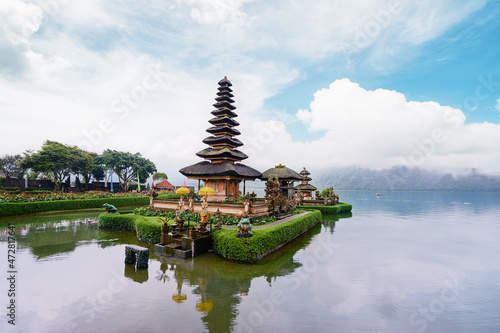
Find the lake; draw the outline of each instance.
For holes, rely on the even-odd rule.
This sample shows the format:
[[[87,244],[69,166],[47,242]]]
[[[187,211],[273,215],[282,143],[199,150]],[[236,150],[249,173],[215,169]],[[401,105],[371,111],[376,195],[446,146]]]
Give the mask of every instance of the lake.
[[[237,264],[222,259],[211,253],[187,260],[151,254],[148,270],[137,270],[124,264],[124,244],[148,245],[137,241],[133,233],[101,230],[88,219],[97,216],[99,210],[45,214],[0,219],[0,244],[4,276],[0,283],[2,312],[1,332],[494,332],[500,332],[500,193],[460,192],[384,192],[378,197],[372,191],[339,191],[341,200],[353,204],[352,214],[324,217],[324,221],[302,237],[257,264]],[[7,231],[8,223],[16,223],[16,326],[8,325],[8,293]]]

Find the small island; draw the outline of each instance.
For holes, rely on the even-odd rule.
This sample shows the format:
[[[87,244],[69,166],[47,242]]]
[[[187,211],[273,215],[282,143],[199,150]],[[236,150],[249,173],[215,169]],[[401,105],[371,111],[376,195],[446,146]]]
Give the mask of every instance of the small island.
[[[202,141],[209,146],[195,154],[205,160],[183,168],[178,171],[188,178],[198,180],[198,192],[182,187],[175,191],[181,197],[173,198],[166,198],[151,191],[149,212],[163,212],[166,217],[160,219],[148,217],[146,212],[135,214],[100,214],[99,225],[103,228],[118,228],[123,223],[123,230],[135,230],[140,239],[154,243],[155,252],[172,255],[182,258],[190,258],[212,250],[227,259],[245,262],[255,262],[306,232],[321,221],[323,214],[332,214],[351,212],[352,205],[339,202],[339,197],[332,188],[327,188],[320,194],[316,187],[310,184],[310,172],[304,167],[300,174],[280,163],[262,173],[255,169],[242,163],[248,156],[239,149],[244,144],[235,137],[241,134],[236,128],[239,124],[235,119],[237,115],[231,87],[232,83],[225,77],[219,81],[215,109],[210,113],[215,117],[208,121],[212,126],[206,130],[210,135]],[[265,196],[260,198],[254,193],[246,193],[246,182],[257,180],[266,181]]]

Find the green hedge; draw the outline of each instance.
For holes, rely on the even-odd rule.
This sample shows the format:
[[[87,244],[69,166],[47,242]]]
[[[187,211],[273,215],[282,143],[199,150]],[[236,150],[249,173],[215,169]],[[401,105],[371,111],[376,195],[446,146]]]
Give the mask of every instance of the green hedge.
[[[126,214],[128,215],[120,214],[115,214],[111,213],[109,214],[103,213],[98,216],[98,224],[99,228],[116,230],[131,231],[136,231],[136,215],[132,214]]]
[[[317,210],[324,214],[336,214],[350,212],[352,209],[352,205],[347,203],[342,203],[342,202],[338,204],[333,206],[297,206],[297,209],[308,210],[308,211]]]
[[[121,206],[144,205],[149,204],[149,197],[145,196],[141,196],[137,197],[120,197],[110,198],[88,199],[61,200],[32,202],[14,203],[4,203],[0,204],[0,216],[15,215],[53,211],[70,210],[93,208],[102,208],[103,204],[106,203],[113,205],[117,207]]]
[[[152,243],[159,243],[160,241],[162,223],[158,221],[158,217],[146,217],[134,214],[109,214],[103,213],[98,216],[98,224],[99,228],[108,229],[130,231],[135,231],[139,240]]]
[[[178,199],[180,198],[182,194],[170,193],[166,193],[164,194],[160,194],[158,197],[158,199]],[[186,195],[184,195],[184,198],[186,198]]]
[[[136,228],[137,238],[143,241],[155,244],[160,242],[161,230],[162,223],[157,221],[158,219],[157,217],[153,219],[140,216],[136,220]]]
[[[261,258],[270,251],[276,248],[276,247],[289,241],[321,221],[321,212],[317,211],[312,211],[311,213],[297,218],[285,223],[262,229],[257,229],[253,230],[253,237],[247,238],[236,238],[237,230],[233,229],[223,229],[213,233],[213,245],[215,252],[227,259],[245,262],[255,262]]]

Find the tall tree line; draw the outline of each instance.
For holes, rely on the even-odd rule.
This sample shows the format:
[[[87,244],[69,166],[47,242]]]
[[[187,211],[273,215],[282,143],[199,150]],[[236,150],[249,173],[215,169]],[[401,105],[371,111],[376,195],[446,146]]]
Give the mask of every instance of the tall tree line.
[[[55,184],[55,189],[60,190],[62,183],[73,174],[87,184],[93,180],[100,181],[104,179],[106,171],[110,170],[116,174],[123,189],[128,190],[131,181],[137,181],[137,176],[141,180],[145,180],[157,170],[155,164],[138,153],[135,154],[107,149],[100,156],[96,153],[84,151],[76,146],[67,145],[54,141],[46,140],[39,151],[27,151],[22,154],[12,155],[5,155],[0,158],[0,168],[7,178],[21,178],[26,174],[33,179],[40,177],[51,179]]]

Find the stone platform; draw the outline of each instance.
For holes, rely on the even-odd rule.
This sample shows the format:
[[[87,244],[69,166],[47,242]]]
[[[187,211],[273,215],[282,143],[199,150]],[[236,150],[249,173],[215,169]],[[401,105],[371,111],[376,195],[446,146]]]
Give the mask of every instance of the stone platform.
[[[149,253],[149,249],[142,247],[134,245],[126,245],[125,250],[125,264],[136,264],[136,268],[139,269],[144,268],[148,268]]]
[[[243,217],[245,213],[245,208],[243,204],[235,203],[213,202],[208,202],[208,207],[207,209],[209,214],[214,215],[219,211],[223,215],[230,215],[239,218]],[[155,199],[151,201],[150,209],[164,211],[176,211],[179,201],[177,200],[163,200]],[[256,202],[252,204],[250,217],[253,218],[268,216],[268,205],[266,202],[257,200]],[[200,213],[202,209],[201,202],[194,202],[192,208],[194,213]],[[184,210],[189,210],[189,203],[185,203]]]
[[[155,253],[164,254],[170,254],[176,257],[184,259],[188,259],[199,255],[207,252],[211,249],[212,245],[212,238],[210,235],[196,238],[190,238],[183,234],[181,237],[175,237],[170,234],[162,234],[160,243],[154,245],[154,249]]]

